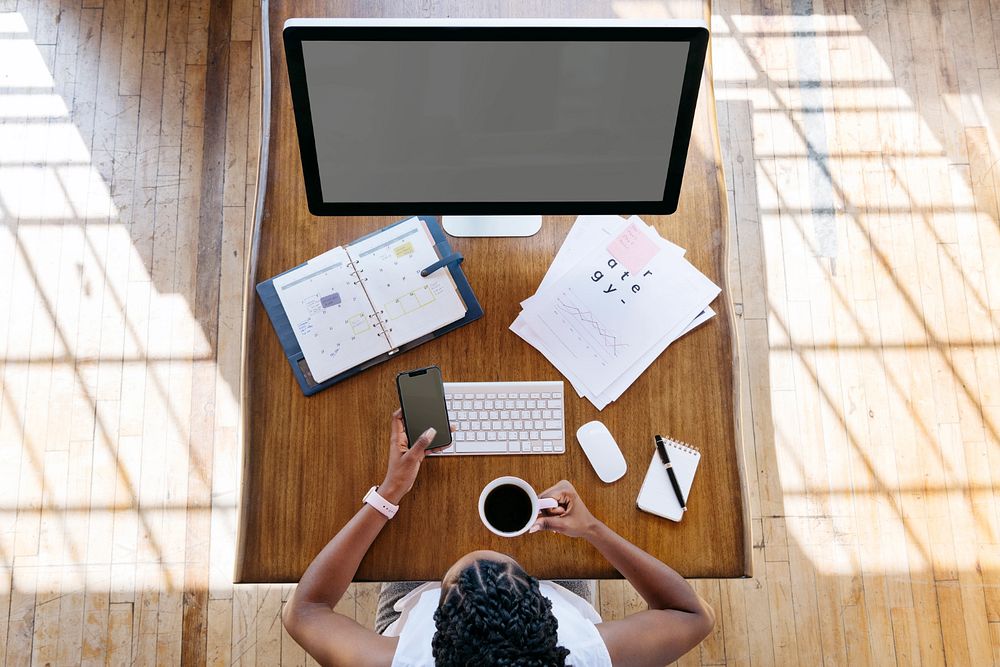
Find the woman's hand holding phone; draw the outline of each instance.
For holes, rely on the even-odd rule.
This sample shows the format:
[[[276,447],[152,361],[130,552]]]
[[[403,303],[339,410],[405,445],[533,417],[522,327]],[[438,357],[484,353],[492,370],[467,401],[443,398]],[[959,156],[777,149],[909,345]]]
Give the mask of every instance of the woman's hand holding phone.
[[[432,442],[436,432],[434,428],[428,429],[409,447],[401,410],[397,409],[392,415],[391,424],[390,450],[386,475],[382,483],[378,488],[378,494],[395,505],[412,487],[418,474],[422,462],[425,457],[428,445]]]

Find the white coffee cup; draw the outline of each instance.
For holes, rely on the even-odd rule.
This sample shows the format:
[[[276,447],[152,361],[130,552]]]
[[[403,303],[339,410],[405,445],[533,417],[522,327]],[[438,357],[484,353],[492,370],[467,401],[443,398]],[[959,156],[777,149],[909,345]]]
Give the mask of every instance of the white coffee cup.
[[[480,496],[479,503],[479,512],[482,523],[492,532],[502,537],[514,537],[524,534],[530,529],[541,510],[554,508],[558,506],[558,502],[552,498],[539,498],[534,489],[525,480],[512,476],[505,476],[494,479],[485,486]],[[523,526],[516,530],[510,531],[503,531],[491,524],[486,515],[485,506],[486,500],[492,491],[503,485],[509,485],[517,487],[530,499],[531,505],[530,515]]]

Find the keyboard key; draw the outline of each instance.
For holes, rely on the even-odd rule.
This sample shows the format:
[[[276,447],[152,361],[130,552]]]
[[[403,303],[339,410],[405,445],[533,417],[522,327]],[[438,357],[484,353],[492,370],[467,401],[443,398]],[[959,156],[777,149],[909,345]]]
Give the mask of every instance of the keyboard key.
[[[465,410],[471,410],[473,406],[473,402],[470,400],[463,400],[462,404],[462,408]]]
[[[500,418],[506,420],[511,418],[511,414],[509,410],[503,410],[501,411],[500,412]]]
[[[500,415],[498,411],[490,411],[489,415],[489,419],[493,420],[497,420],[500,419]]]
[[[467,442],[460,445],[456,445],[456,449],[458,453],[498,453],[507,452],[507,448],[506,443],[498,442]]]
[[[476,399],[485,399],[485,393],[476,393],[475,396]]]
[[[538,431],[531,431],[530,434],[529,439],[533,441],[539,440],[540,439],[540,435]]]
[[[484,410],[480,410],[478,413],[477,417],[481,420],[489,419],[489,414],[488,412]]]
[[[512,428],[519,431],[523,429],[524,428],[523,421],[519,420],[514,420],[512,423]]]
[[[525,401],[522,399],[520,399],[515,401],[515,407],[518,409],[524,409],[525,407]]]
[[[468,427],[469,430],[475,431],[479,431],[481,428],[481,422],[477,421],[470,421],[472,422],[467,422],[469,426]]]
[[[486,440],[489,441],[494,441],[498,440],[496,432],[491,430],[486,433]]]
[[[542,418],[547,420],[552,418],[552,410],[546,409],[542,411]]]
[[[497,394],[495,393],[487,393],[486,396],[487,399],[495,399],[497,398]]]
[[[555,452],[559,452],[560,453],[564,451],[564,446],[562,442],[557,442],[559,443],[555,443],[554,450]]]
[[[532,410],[531,413],[531,418],[536,420],[541,419],[541,411],[539,410]]]
[[[561,408],[563,403],[559,400],[549,400],[548,403],[548,407],[551,408]]]
[[[514,429],[513,423],[512,422],[508,420],[509,421],[503,421],[502,424],[502,428],[505,430],[510,431]]]
[[[505,431],[499,431],[497,434],[497,438],[502,441],[504,441],[508,439],[508,433]]]
[[[521,447],[519,441],[516,440],[508,442],[509,450],[511,452],[520,452]]]
[[[552,410],[552,417],[555,419],[562,419],[562,411],[558,409],[554,409],[556,410]]]
[[[505,400],[504,403],[504,408],[507,409],[513,409],[515,406],[515,401],[513,400]]]
[[[543,451],[542,446],[541,444],[537,443],[536,443],[532,445],[532,451],[536,452],[540,452]]]
[[[559,429],[562,425],[560,421],[550,420],[544,422],[544,428],[549,429]]]
[[[508,394],[506,393],[498,393],[497,397],[501,399],[505,399],[508,398]]]
[[[476,431],[476,440],[479,441],[485,441],[486,437],[486,433],[482,431],[478,431],[477,433]]]
[[[481,400],[475,400],[472,407],[477,410],[482,410],[483,408],[484,402]]]
[[[553,450],[553,445],[552,443],[548,441],[544,441],[542,444],[543,448],[543,451],[548,452],[552,452]]]
[[[484,403],[484,409],[488,410],[492,410],[494,407],[494,401],[492,400],[486,400]]]
[[[528,400],[526,401],[526,405],[525,407],[529,409],[534,409],[536,406],[536,400],[531,399],[533,400]]]
[[[562,435],[561,431],[541,431],[541,438],[544,440],[562,440]]]
[[[530,392],[530,398],[536,399],[540,398],[540,393],[536,392],[532,392],[531,394]]]
[[[550,392],[541,392],[540,396],[544,399],[548,399],[552,397]]]

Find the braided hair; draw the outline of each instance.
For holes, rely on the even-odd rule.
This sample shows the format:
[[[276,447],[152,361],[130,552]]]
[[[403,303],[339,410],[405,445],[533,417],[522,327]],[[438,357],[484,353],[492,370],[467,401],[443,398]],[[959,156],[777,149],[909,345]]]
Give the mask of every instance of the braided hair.
[[[570,651],[557,645],[557,620],[552,613],[551,602],[540,592],[538,580],[513,563],[481,559],[461,571],[434,614],[436,631],[431,642],[436,667],[563,667]]]

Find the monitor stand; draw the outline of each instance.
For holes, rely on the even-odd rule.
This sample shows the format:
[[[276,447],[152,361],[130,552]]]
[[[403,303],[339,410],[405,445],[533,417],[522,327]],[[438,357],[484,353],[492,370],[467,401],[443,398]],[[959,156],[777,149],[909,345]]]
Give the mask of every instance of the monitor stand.
[[[446,215],[442,217],[442,225],[448,234],[458,237],[525,237],[532,236],[540,230],[542,219],[542,215],[506,216],[464,216]]]

